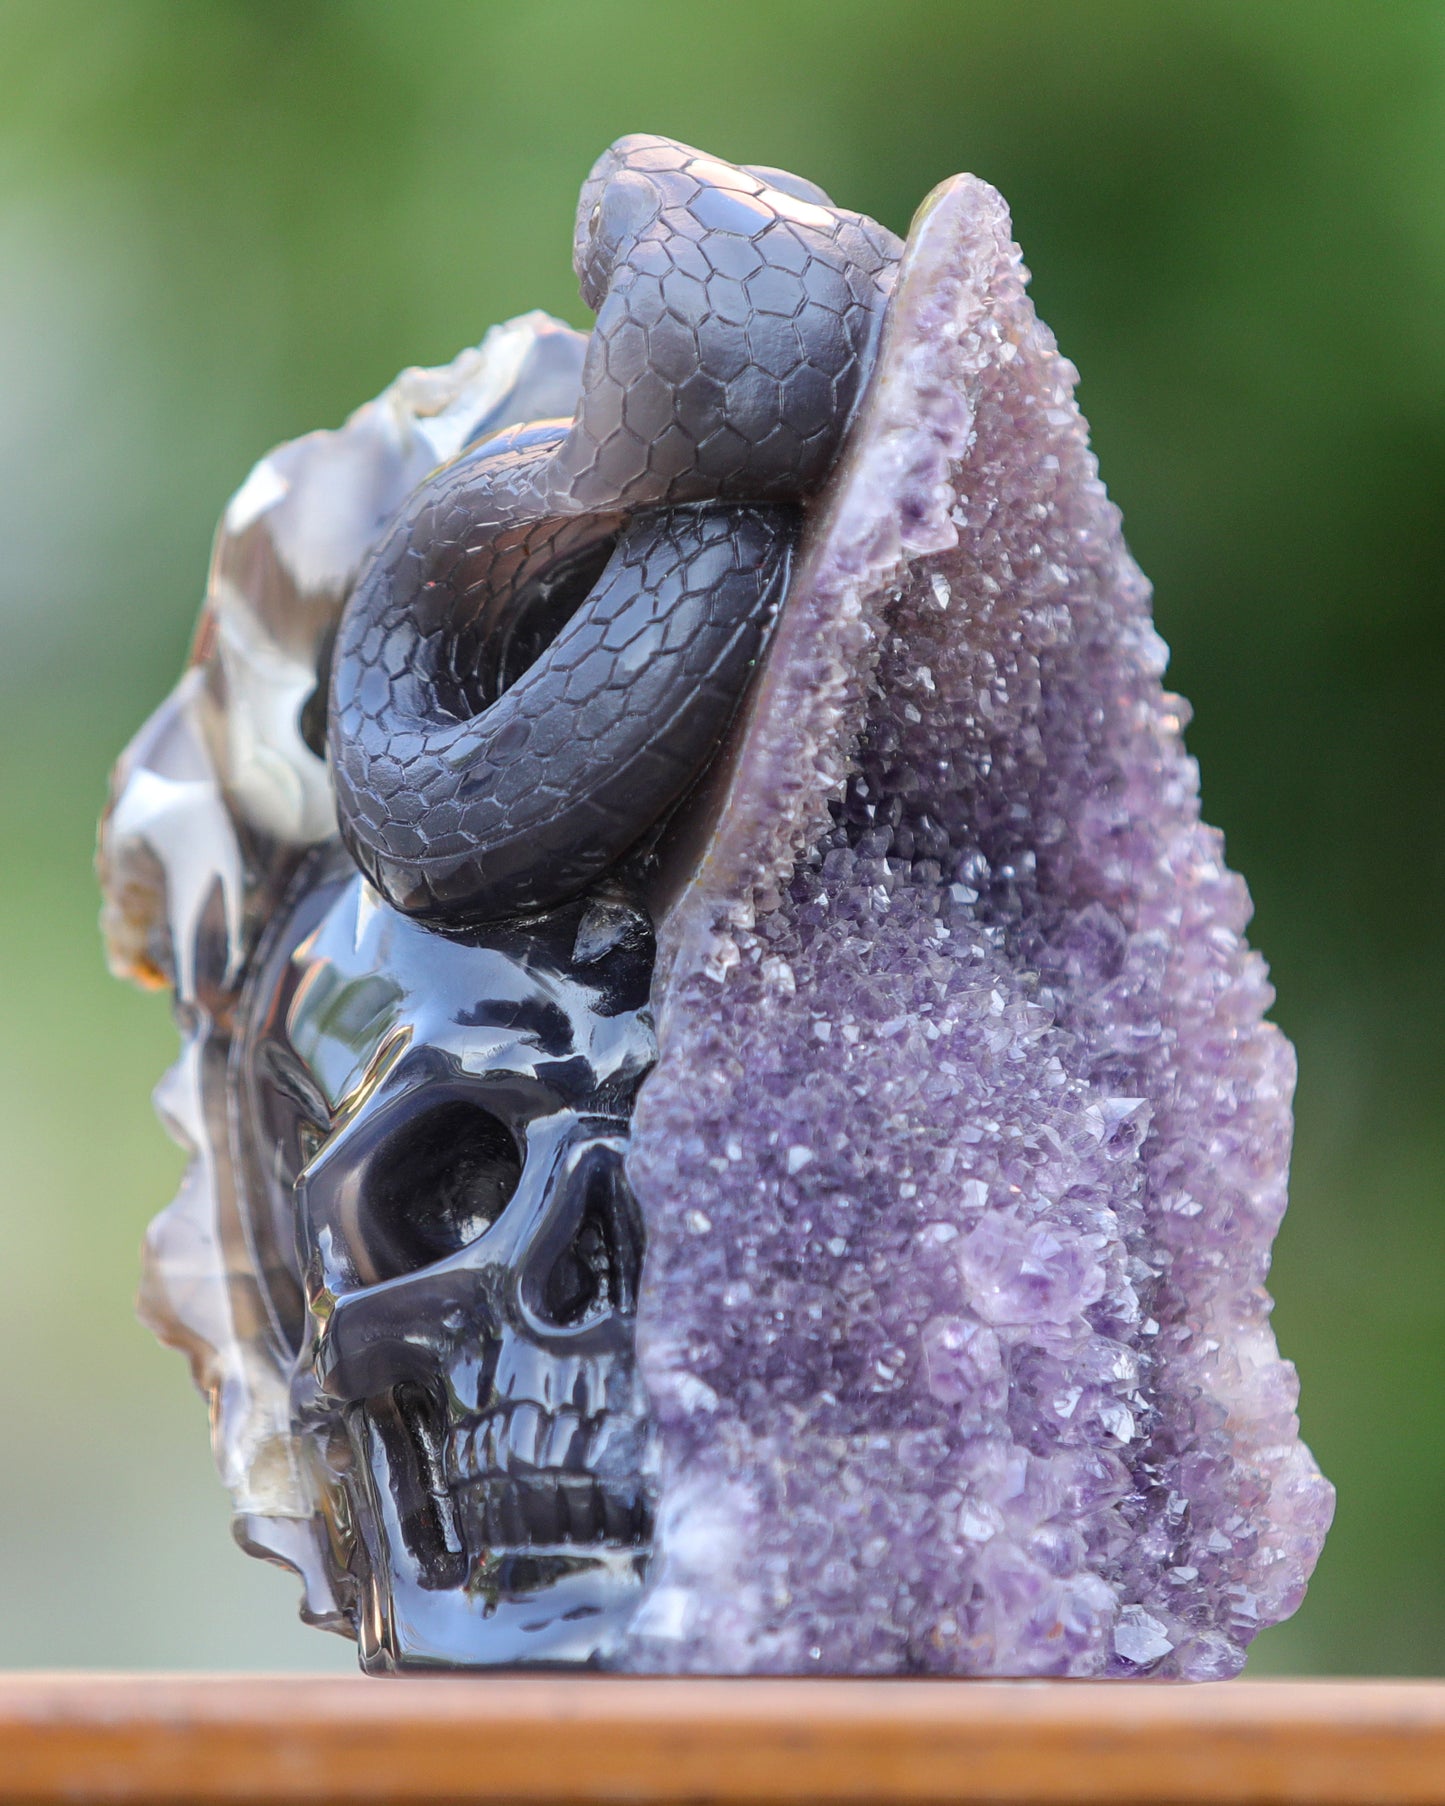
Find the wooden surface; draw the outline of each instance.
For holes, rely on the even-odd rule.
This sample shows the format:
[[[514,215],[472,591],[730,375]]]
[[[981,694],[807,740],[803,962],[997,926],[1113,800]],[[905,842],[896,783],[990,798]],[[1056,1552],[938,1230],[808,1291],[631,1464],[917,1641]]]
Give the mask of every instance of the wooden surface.
[[[1445,1802],[1445,1682],[1265,1682],[1186,1687],[1113,1683],[627,1680],[604,1678],[391,1679],[0,1675],[0,1802],[227,1802],[417,1806],[423,1802],[732,1802],[743,1803],[1024,1802],[1102,1806],[1195,1806],[1203,1802],[1301,1803],[1310,1806]]]

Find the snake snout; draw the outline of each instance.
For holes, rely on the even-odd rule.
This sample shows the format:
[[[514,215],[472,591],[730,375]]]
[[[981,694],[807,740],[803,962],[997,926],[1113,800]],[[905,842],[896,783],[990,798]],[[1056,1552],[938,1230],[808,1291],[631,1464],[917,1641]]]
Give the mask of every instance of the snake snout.
[[[661,208],[661,197],[651,181],[639,171],[622,170],[603,182],[595,198],[586,190],[580,207],[575,257],[576,272],[584,302],[594,313],[599,309],[611,285],[615,269],[656,218]]]

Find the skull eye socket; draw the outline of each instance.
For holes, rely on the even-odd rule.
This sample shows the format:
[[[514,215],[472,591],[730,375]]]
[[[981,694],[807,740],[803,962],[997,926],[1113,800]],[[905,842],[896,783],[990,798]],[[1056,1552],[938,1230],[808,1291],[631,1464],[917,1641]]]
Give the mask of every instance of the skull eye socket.
[[[524,1163],[514,1138],[502,1121],[477,1104],[453,1099],[400,1129],[375,1159],[365,1189],[357,1224],[371,1264],[379,1279],[410,1273],[455,1253],[480,1237],[500,1216],[516,1190]]]

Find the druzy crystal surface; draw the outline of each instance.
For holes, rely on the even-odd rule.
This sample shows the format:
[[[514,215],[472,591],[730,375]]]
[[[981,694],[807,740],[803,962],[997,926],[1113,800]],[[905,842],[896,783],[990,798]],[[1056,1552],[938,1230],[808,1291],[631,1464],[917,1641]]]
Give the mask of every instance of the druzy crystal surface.
[[[814,533],[717,808],[713,837],[666,928],[673,963],[660,984],[660,1063],[639,1101],[629,1167],[650,1233],[638,1338],[662,1453],[652,1584],[629,1665],[689,1671],[1228,1676],[1256,1631],[1297,1607],[1330,1517],[1333,1495],[1298,1436],[1295,1371],[1276,1352],[1264,1282],[1286,1195],[1294,1056],[1264,1014],[1273,998],[1261,960],[1244,943],[1249,897],[1199,816],[1197,771],[1180,741],[1184,706],[1160,685],[1166,657],[1073,399],[1074,373],[1034,314],[1000,197],[966,177],[939,190],[914,229],[868,409]]]

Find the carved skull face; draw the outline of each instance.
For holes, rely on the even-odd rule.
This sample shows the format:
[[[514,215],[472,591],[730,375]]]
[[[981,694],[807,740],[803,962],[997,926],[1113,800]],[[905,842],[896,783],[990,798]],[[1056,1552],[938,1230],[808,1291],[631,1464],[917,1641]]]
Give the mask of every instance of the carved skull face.
[[[637,1603],[649,1532],[645,1407],[633,1359],[632,1315],[642,1253],[640,1224],[622,1166],[632,1099],[656,1052],[646,1007],[653,948],[647,924],[626,906],[595,901],[473,937],[445,936],[392,912],[348,865],[310,871],[252,983],[240,1045],[239,1118],[254,1198],[252,1237],[278,1326],[296,1352],[292,1422],[315,1478],[329,1535],[333,1588],[368,1669],[587,1661],[605,1653]]]

